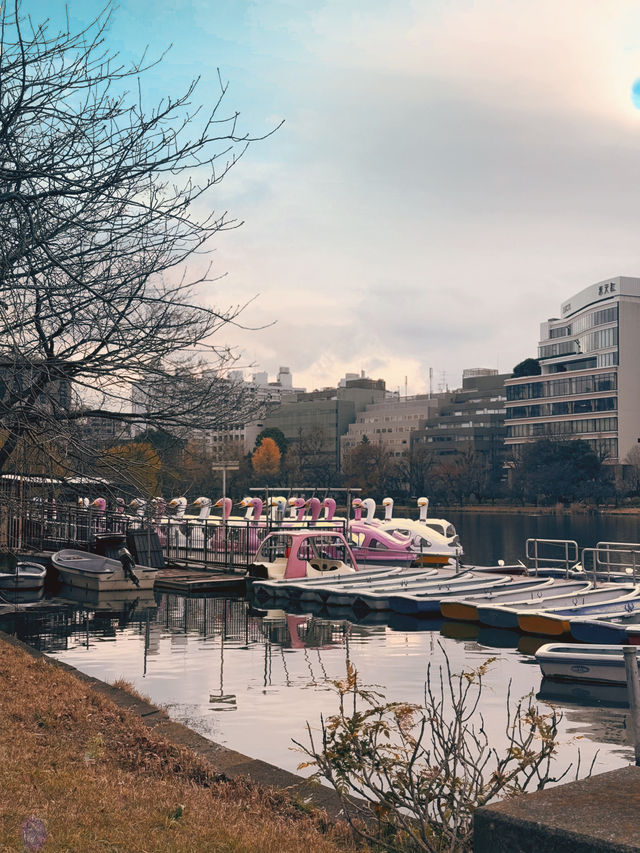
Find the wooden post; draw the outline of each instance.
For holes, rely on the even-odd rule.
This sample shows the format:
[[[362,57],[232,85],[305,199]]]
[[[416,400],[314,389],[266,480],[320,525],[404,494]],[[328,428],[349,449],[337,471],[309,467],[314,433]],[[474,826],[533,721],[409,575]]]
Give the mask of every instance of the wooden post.
[[[628,695],[630,708],[631,728],[634,738],[635,762],[636,766],[640,766],[640,678],[638,668],[638,659],[637,657],[638,647],[634,645],[623,645]]]

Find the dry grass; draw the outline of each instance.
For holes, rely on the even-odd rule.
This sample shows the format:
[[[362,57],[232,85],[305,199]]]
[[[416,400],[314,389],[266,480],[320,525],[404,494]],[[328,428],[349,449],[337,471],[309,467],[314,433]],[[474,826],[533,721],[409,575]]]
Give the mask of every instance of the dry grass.
[[[345,826],[331,825],[322,813],[307,815],[284,794],[273,793],[246,782],[219,780],[206,760],[155,735],[135,716],[94,691],[66,671],[0,640],[0,852],[41,849],[48,853],[136,853],[198,851],[297,852],[329,853],[355,849]],[[24,845],[25,820],[47,829],[45,846]]]
[[[134,687],[132,683],[121,677],[111,682],[113,686],[127,693],[133,697],[142,701],[151,702],[151,700],[149,696],[140,692]]]

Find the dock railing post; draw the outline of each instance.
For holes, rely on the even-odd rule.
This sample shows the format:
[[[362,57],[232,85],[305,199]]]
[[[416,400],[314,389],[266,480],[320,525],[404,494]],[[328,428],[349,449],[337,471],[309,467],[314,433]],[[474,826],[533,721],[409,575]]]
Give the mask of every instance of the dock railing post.
[[[625,665],[628,696],[630,709],[631,723],[631,729],[634,739],[635,765],[640,767],[640,678],[638,668],[638,659],[637,657],[638,647],[634,645],[625,645],[623,649]]]

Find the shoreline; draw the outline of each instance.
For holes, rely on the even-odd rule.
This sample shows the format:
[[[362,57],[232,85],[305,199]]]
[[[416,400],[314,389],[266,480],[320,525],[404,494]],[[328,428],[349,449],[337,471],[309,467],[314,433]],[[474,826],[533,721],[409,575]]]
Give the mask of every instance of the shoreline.
[[[0,849],[22,849],[19,839],[28,824],[36,823],[47,836],[47,851],[103,850],[108,837],[108,849],[147,849],[148,834],[154,835],[153,849],[164,849],[165,842],[176,853],[205,849],[263,850],[273,853],[298,850],[300,845],[332,853],[354,849],[352,835],[341,819],[342,808],[334,790],[209,740],[182,724],[171,720],[166,711],[124,685],[105,683],[0,631],[0,709],[5,721],[5,738],[0,750],[0,776],[7,798],[0,807]],[[242,816],[248,810],[255,816],[249,827]]]
[[[481,505],[445,506],[434,506],[430,514],[437,518],[441,514],[453,512],[475,514],[533,515],[569,515],[640,516],[640,507],[588,507],[577,505],[566,506],[560,505],[549,507],[542,507],[533,505],[515,506],[482,504]]]

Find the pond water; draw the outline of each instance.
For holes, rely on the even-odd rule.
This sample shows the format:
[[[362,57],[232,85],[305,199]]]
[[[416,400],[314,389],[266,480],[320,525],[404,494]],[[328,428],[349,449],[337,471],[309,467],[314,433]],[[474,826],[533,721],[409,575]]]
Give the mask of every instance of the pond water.
[[[634,753],[627,739],[626,691],[610,687],[575,687],[544,681],[532,654],[543,641],[514,632],[483,629],[475,625],[442,621],[421,622],[388,615],[358,622],[350,612],[288,614],[281,611],[254,611],[245,600],[194,598],[165,594],[156,597],[156,606],[129,607],[118,612],[88,607],[22,614],[0,622],[2,629],[15,631],[20,637],[84,672],[109,682],[123,677],[172,716],[207,737],[246,754],[295,771],[303,756],[292,750],[292,739],[307,742],[307,721],[317,732],[321,714],[332,714],[338,706],[331,680],[344,678],[347,659],[355,665],[362,683],[379,685],[389,699],[421,703],[429,664],[436,669],[448,660],[453,672],[467,671],[495,657],[486,676],[481,705],[487,731],[495,744],[504,743],[505,709],[509,686],[513,698],[533,693],[541,704],[551,700],[563,709],[559,767],[575,760],[579,746],[583,763],[596,756],[595,772],[629,764]],[[470,559],[485,563],[522,558],[527,536],[577,539],[584,547],[600,541],[637,541],[635,519],[596,520],[586,517],[452,516]]]

